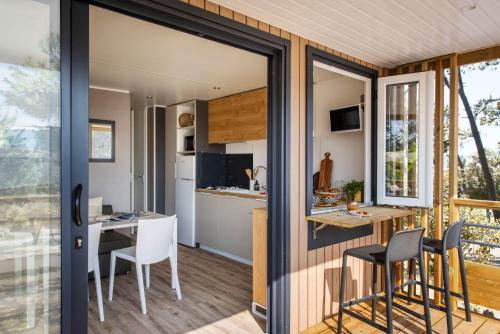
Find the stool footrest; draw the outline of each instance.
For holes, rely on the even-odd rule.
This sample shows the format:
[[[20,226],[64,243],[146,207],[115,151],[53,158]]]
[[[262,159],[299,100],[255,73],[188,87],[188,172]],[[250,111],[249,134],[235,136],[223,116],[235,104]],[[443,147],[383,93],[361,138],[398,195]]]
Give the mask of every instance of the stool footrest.
[[[372,321],[369,319],[365,317],[360,315],[355,312],[348,309],[344,309],[343,311],[347,314],[351,316],[376,328],[384,332],[387,332],[387,327],[384,326]]]
[[[375,294],[374,294],[367,296],[352,300],[344,302],[342,305],[343,308],[352,306],[368,301],[383,299],[383,298]]]
[[[435,285],[428,284],[428,288],[431,289],[439,291],[444,293],[445,291],[445,289],[444,288],[433,286]],[[464,297],[464,295],[463,294],[452,291],[450,291],[450,294],[455,297],[463,299]]]
[[[396,298],[402,299],[408,301],[410,301],[416,303],[420,305],[424,305],[424,303],[422,300],[414,298],[410,298],[406,295],[395,293],[394,296]],[[442,306],[429,302],[429,307],[435,309],[445,312],[446,312],[446,307]]]

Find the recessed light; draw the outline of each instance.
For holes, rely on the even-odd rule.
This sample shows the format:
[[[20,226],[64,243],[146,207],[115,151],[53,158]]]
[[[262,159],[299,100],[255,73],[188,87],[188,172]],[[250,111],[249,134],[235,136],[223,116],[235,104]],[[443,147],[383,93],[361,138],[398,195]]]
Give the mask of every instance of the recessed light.
[[[461,11],[464,13],[471,12],[477,10],[479,8],[479,4],[475,3],[470,4],[466,5],[465,5],[461,7]]]

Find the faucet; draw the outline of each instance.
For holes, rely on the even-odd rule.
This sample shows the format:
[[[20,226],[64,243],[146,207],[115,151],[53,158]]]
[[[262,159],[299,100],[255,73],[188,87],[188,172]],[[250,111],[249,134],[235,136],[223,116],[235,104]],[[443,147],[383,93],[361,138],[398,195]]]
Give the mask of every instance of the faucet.
[[[267,168],[264,166],[257,166],[256,168],[255,166],[253,173],[254,178],[255,180],[258,174],[261,169],[265,171],[267,175]],[[264,190],[266,190],[266,186],[263,184],[262,183],[261,188]]]

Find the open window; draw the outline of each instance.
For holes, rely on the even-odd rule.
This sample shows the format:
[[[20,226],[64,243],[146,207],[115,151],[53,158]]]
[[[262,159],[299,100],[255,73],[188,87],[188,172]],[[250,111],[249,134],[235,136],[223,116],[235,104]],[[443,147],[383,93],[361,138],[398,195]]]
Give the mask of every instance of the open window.
[[[377,178],[377,204],[382,204],[421,207],[431,207],[433,190],[432,186],[433,144],[434,75],[433,71],[384,77],[378,79],[378,111]]]

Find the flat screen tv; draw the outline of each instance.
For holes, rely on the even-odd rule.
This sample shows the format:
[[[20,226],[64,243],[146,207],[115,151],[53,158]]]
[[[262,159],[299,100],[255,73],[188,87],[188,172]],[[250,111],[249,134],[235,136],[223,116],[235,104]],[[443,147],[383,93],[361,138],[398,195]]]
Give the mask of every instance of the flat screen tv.
[[[355,105],[332,110],[330,110],[330,114],[331,132],[347,132],[362,131],[362,110],[361,105]]]

